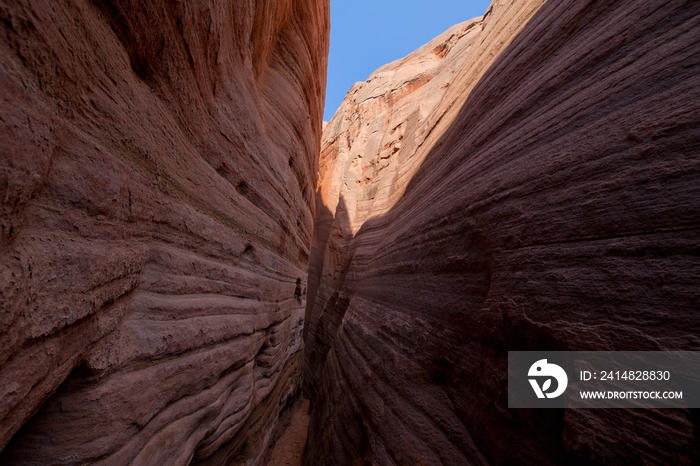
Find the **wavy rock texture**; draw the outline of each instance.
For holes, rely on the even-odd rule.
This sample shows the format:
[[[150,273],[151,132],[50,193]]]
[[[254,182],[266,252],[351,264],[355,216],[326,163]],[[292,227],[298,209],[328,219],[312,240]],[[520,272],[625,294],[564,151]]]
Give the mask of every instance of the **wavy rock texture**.
[[[507,350],[700,350],[700,4],[689,1],[634,0],[619,2],[495,1],[484,18],[459,25],[404,59],[378,70],[367,82],[355,86],[325,130],[320,161],[320,193],[311,252],[307,311],[305,385],[313,400],[308,449],[309,464],[698,464],[700,419],[693,412],[678,410],[508,410],[507,406]]]
[[[313,393],[318,382],[317,377],[343,313],[323,312],[326,305],[337,300],[346,267],[345,261],[350,240],[368,218],[386,213],[403,195],[407,185],[422,163],[437,135],[442,134],[469,92],[496,57],[543,2],[534,1],[514,6],[492,5],[484,16],[457,25],[406,57],[380,68],[364,83],[357,83],[350,91],[331,121],[325,126],[319,165],[319,186],[314,235],[311,250],[306,336],[310,332],[316,343],[307,347],[306,379]]]
[[[306,275],[313,219],[329,28],[327,2],[320,0],[199,1],[195,2],[82,0],[51,2],[29,0],[0,3],[0,140],[1,259],[0,392],[0,462],[11,464],[233,464],[260,461],[274,432],[279,412],[299,391],[304,299],[296,281]]]

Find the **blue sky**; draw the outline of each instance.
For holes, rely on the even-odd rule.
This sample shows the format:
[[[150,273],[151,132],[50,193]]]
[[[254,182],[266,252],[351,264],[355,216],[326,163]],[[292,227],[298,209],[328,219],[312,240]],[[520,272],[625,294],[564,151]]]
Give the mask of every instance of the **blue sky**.
[[[372,72],[381,66],[404,56],[426,43],[453,25],[481,15],[486,11],[491,0],[331,0],[331,34],[326,102],[324,120],[329,121],[339,106],[348,90],[355,82],[366,80]]]

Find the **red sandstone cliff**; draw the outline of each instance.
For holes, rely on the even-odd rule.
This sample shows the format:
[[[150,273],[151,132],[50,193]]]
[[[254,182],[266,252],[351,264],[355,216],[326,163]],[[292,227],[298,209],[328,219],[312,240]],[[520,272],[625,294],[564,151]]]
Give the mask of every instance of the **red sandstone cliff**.
[[[322,0],[202,1],[198,2],[82,0],[59,2],[26,0],[0,3],[0,200],[2,204],[0,255],[0,462],[11,464],[235,464],[260,460],[274,431],[280,410],[299,390],[303,298],[295,293],[297,278],[306,276],[312,225],[328,39],[328,3]]]
[[[494,2],[485,18],[458,25],[408,57],[378,70],[367,82],[355,85],[324,132],[320,163],[318,204],[310,263],[304,378],[313,406],[308,448],[309,464],[635,464],[698,464],[698,416],[684,410],[508,410],[506,394],[507,350],[700,350],[700,108],[700,6],[697,2],[648,0],[602,2],[518,0]]]

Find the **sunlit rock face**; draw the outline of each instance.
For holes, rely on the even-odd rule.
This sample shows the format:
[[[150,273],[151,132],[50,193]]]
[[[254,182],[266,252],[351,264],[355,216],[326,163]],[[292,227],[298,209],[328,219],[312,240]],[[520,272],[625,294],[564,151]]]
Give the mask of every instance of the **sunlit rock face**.
[[[55,2],[24,0],[0,4],[0,199],[2,206],[0,249],[0,461],[4,464],[129,464],[152,465],[259,463],[274,432],[280,410],[300,391],[305,279],[312,231],[329,28],[327,0],[199,1],[195,2],[82,0]]]
[[[686,410],[515,410],[507,408],[507,351],[512,350],[700,350],[700,23],[700,5],[695,2],[634,0],[625,2],[537,1],[495,1],[484,18],[458,25],[408,57],[381,68],[365,82],[354,86],[324,132],[319,167],[319,192],[310,264],[305,357],[305,385],[313,400],[308,449],[309,464],[698,464],[698,417]]]

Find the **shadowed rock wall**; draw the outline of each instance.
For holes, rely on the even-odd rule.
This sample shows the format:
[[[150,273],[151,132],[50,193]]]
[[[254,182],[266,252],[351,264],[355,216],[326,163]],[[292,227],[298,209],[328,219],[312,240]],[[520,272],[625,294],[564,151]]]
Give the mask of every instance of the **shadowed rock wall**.
[[[27,0],[0,3],[0,198],[2,213],[0,236],[0,442],[0,462],[11,464],[234,464],[261,459],[272,436],[279,411],[299,390],[304,297],[295,294],[297,278],[306,276],[313,218],[329,31],[328,4],[324,0],[195,1]]]
[[[308,448],[309,464],[698,464],[700,420],[694,412],[679,410],[509,410],[506,402],[508,350],[700,350],[700,4],[690,1],[635,0],[624,2],[496,0],[484,19],[461,24],[407,58],[378,70],[366,83],[355,85],[324,133],[319,177],[320,195],[310,268],[305,383],[313,405]]]

